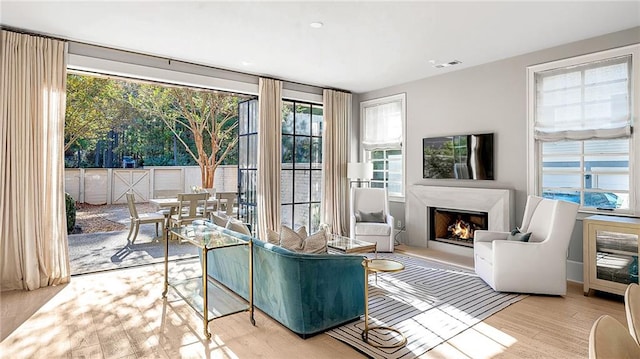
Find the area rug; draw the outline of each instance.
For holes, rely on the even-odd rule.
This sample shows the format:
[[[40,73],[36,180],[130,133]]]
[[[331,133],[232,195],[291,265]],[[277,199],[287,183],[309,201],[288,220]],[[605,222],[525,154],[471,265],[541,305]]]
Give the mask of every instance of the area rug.
[[[351,346],[355,349],[373,358],[415,358],[510,305],[526,297],[525,295],[495,292],[471,270],[396,253],[397,254],[378,254],[378,258],[392,259],[405,264],[405,270],[394,273],[379,273],[376,280],[374,275],[369,276],[369,326],[376,325],[389,326],[399,330],[407,337],[407,344],[401,348],[385,349],[376,348],[363,342],[361,335],[364,325],[364,318],[331,330],[327,334]],[[369,333],[369,341],[388,345],[396,342],[399,338],[386,331],[380,333],[376,332]]]

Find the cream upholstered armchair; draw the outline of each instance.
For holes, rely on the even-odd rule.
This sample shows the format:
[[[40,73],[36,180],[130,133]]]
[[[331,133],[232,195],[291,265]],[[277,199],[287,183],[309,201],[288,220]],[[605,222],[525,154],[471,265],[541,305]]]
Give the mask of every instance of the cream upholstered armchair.
[[[387,189],[385,188],[351,188],[351,209],[350,232],[352,238],[369,242],[376,243],[376,249],[380,252],[393,252],[394,248],[393,231],[393,222],[394,220],[389,211]]]
[[[570,202],[546,199],[529,195],[520,232],[531,233],[528,242],[522,241],[509,232],[495,232],[483,230],[474,231],[474,260],[476,273],[496,291],[559,295],[566,295],[566,256],[579,205]]]

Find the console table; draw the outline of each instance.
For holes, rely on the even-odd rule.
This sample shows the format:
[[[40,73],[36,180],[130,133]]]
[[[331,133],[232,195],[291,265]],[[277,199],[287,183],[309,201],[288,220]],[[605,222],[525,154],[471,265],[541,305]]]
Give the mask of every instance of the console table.
[[[253,300],[253,254],[251,241],[244,241],[204,225],[195,224],[182,227],[167,229],[167,235],[165,239],[165,271],[164,290],[161,296],[165,299],[170,285],[188,305],[192,307],[203,320],[204,334],[208,340],[212,336],[207,326],[213,319],[245,311],[249,311],[250,324],[255,325]],[[229,290],[216,282],[208,280],[207,272],[208,252],[219,249],[234,246],[249,246],[249,297],[248,301]],[[202,275],[173,283],[169,282],[168,268],[169,232],[201,250]]]

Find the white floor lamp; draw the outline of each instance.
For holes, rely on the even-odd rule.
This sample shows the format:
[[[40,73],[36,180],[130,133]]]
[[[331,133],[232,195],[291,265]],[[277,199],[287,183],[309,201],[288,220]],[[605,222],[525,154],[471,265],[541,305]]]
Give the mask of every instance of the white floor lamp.
[[[370,181],[373,176],[373,163],[361,162],[350,162],[347,166],[347,175],[350,180],[350,187],[352,187],[354,183],[357,183],[359,188],[364,182],[370,187]]]

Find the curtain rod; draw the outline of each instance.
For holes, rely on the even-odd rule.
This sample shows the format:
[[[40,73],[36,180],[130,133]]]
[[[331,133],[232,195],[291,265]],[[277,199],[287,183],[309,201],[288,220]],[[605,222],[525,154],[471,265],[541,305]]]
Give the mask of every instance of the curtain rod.
[[[48,38],[61,41],[78,43],[79,44],[98,47],[106,49],[124,52],[136,55],[153,57],[159,59],[165,60],[169,62],[174,61],[196,66],[201,66],[217,70],[226,71],[243,75],[260,77],[273,78],[269,76],[262,76],[256,74],[216,67],[214,66],[195,63],[189,61],[173,59],[161,56],[146,54],[129,50],[119,49],[102,45],[98,45],[85,42],[67,39],[51,35],[36,32],[29,30],[2,25],[0,25],[0,29],[28,35]],[[311,85],[289,80],[277,79],[286,83],[317,88],[321,90],[328,89],[349,93],[352,93],[346,90],[333,88],[334,87],[322,87],[314,85]]]

